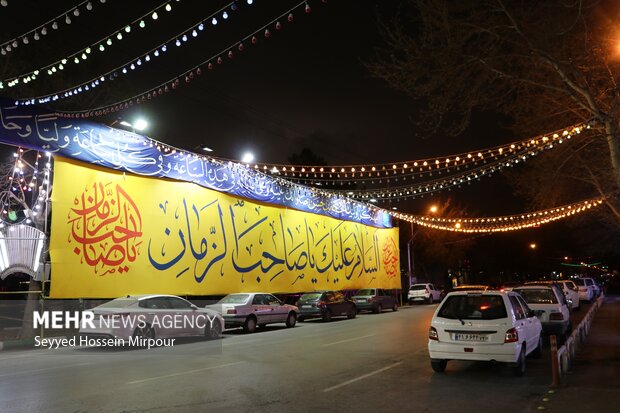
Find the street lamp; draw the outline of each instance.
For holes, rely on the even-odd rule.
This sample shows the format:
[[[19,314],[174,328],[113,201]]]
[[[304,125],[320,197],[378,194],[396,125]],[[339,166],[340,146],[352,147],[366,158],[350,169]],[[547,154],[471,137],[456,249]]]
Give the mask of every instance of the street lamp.
[[[202,144],[195,146],[194,150],[201,150],[207,152],[213,152],[213,149],[210,147],[206,145]]]
[[[143,118],[138,118],[132,123],[126,120],[119,118],[111,122],[110,126],[113,126],[117,124],[121,125],[127,128],[131,128],[132,132],[145,130],[148,126],[148,122]]]
[[[245,152],[242,157],[241,160],[242,163],[248,164],[254,161],[254,154],[250,152]]]
[[[530,243],[529,247],[533,250],[536,249],[537,246],[536,243]]]
[[[434,214],[438,211],[438,207],[436,205],[432,205],[429,209],[430,213]]]

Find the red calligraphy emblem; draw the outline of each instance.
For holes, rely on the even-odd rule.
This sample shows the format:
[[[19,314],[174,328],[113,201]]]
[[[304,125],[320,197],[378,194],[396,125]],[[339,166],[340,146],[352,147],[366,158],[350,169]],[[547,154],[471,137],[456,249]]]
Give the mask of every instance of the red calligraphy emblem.
[[[389,238],[387,242],[383,246],[382,251],[384,268],[385,268],[387,276],[391,278],[395,277],[398,273],[399,269],[397,266],[398,262],[398,249],[392,238]]]
[[[94,269],[95,274],[104,275],[117,272],[122,273],[129,271],[131,263],[135,261],[140,252],[142,232],[142,221],[140,212],[132,198],[118,184],[97,182],[85,188],[81,195],[76,196],[73,202],[74,206],[69,212],[67,224],[71,226],[68,242],[78,244],[73,248],[74,253],[81,257],[81,263],[85,263]]]

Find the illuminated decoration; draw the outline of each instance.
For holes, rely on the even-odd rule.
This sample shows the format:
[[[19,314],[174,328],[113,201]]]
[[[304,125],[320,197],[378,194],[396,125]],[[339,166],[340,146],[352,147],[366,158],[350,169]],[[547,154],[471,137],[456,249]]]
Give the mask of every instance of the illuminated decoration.
[[[603,202],[603,198],[595,198],[593,199],[549,209],[519,214],[503,216],[478,218],[444,218],[432,216],[423,216],[399,213],[392,211],[390,213],[393,217],[422,226],[434,229],[457,232],[474,233],[488,233],[513,231],[540,226],[555,221],[567,218],[580,213],[586,212],[593,208],[600,206]]]
[[[198,32],[204,32],[204,23],[208,21],[215,15],[220,15],[228,9],[232,9],[233,2],[193,24],[188,28],[159,45],[131,60],[108,71],[79,84],[63,90],[40,96],[18,99],[15,102],[16,105],[29,105],[37,103],[42,104],[72,97],[82,93],[87,92],[97,87],[105,81],[112,81],[118,77],[142,67],[143,63],[147,63],[156,58],[165,55],[168,48],[175,44],[179,46],[186,42],[190,33],[196,33],[196,37]],[[78,64],[82,61],[87,59],[95,45],[85,49],[85,52],[73,55],[73,63]],[[122,30],[116,33],[116,39],[123,40],[123,32],[127,33],[131,31],[130,26],[127,26]],[[107,37],[105,45],[113,45],[112,37]],[[63,58],[60,66],[67,64],[68,60]],[[102,42],[99,46],[99,50],[105,47]],[[48,69],[53,73],[53,69]]]
[[[508,167],[522,163],[544,151],[552,149],[590,129],[590,124],[578,124],[567,128],[525,140],[512,142],[495,147],[434,158],[430,158],[383,164],[323,166],[293,165],[253,164],[255,169],[281,176],[295,182],[307,185],[320,187],[326,184],[340,184],[344,188],[333,192],[360,200],[376,199],[383,202],[417,197],[426,194],[448,189],[470,183]],[[349,189],[344,186],[360,185],[364,189]]]
[[[62,72],[69,64],[78,64],[86,59],[94,52],[101,52],[105,51],[118,40],[124,39],[123,35],[130,33],[133,28],[143,28],[146,26],[144,22],[154,11],[160,10],[170,6],[170,2],[166,1],[147,13],[113,32],[86,47],[79,50],[45,66],[39,68],[19,75],[13,76],[4,80],[0,81],[0,89],[5,85],[10,88],[15,87],[21,84],[28,84],[37,79],[41,79],[44,74],[51,76]],[[36,39],[39,37],[37,33]]]
[[[80,16],[80,10],[85,9],[89,11],[93,10],[93,4],[97,0],[85,0],[65,11],[57,16],[30,30],[0,44],[0,54],[5,55],[17,48],[21,44],[25,45],[30,44],[30,39],[39,40],[43,36],[47,35],[49,26],[56,31],[59,28],[58,21],[64,20],[68,24],[72,23],[69,17],[70,14],[76,17]],[[101,0],[102,5],[106,0]],[[6,1],[2,0],[5,4],[2,5],[6,5]]]
[[[309,180],[313,182],[330,182],[339,181],[367,182],[384,178],[424,175],[431,173],[439,174],[482,163],[489,163],[497,159],[520,155],[561,142],[591,127],[588,123],[581,123],[528,139],[511,142],[493,147],[444,156],[413,160],[374,164],[324,165],[305,165],[257,163],[255,168],[276,171],[283,176],[299,180]]]
[[[258,43],[258,38],[268,27],[275,26],[279,22],[289,16],[287,21],[292,23],[295,19],[290,18],[295,10],[305,6],[306,2],[302,1],[260,28],[258,29],[194,67],[146,91],[108,105],[82,110],[56,112],[57,116],[72,118],[87,118],[101,116],[124,110],[136,104],[144,103],[165,93],[178,89],[181,85],[190,83],[195,77],[203,74],[205,70],[212,70],[221,65],[227,60],[233,59],[236,53],[244,51],[247,45],[254,45]],[[28,105],[37,103],[32,99],[22,104]],[[94,83],[105,81],[105,76],[97,79]],[[74,94],[74,90],[66,93]],[[53,101],[58,99],[50,98]],[[159,52],[155,51],[153,55]]]
[[[9,275],[15,273],[25,273],[36,279],[39,277],[39,271],[41,267],[41,258],[46,239],[45,233],[31,226],[21,224],[15,225],[3,225],[0,228],[0,279],[4,279]]]
[[[207,188],[237,196],[263,202],[276,204],[300,210],[379,227],[391,227],[391,217],[385,212],[363,203],[330,193],[326,193],[259,172],[242,164],[221,161],[191,152],[179,149],[138,134],[113,128],[86,120],[58,118],[54,113],[50,113],[39,107],[8,106],[0,104],[0,142],[15,146],[21,146],[112,169],[141,175],[173,179],[194,183]]]
[[[184,295],[219,295],[233,292],[258,291],[287,293],[328,289],[401,288],[398,242],[399,228],[378,228],[283,207],[245,200],[235,196],[199,187],[193,183],[172,181],[108,170],[58,157],[55,162],[50,254],[54,272],[50,295],[55,298],[93,297],[102,298],[144,293],[162,293]]]
[[[45,214],[45,210],[49,193],[51,168],[49,154],[44,158],[41,153],[24,150],[23,148],[19,148],[13,155],[14,163],[11,173],[3,178],[7,180],[0,185],[0,222],[32,224],[32,220],[40,214]]]

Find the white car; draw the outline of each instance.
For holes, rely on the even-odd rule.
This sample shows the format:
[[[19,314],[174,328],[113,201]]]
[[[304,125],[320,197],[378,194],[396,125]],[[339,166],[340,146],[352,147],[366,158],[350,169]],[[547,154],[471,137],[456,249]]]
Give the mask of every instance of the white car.
[[[557,285],[562,291],[569,305],[570,309],[575,310],[580,310],[580,305],[579,292],[578,288],[574,282],[570,280],[557,280],[549,281],[545,280],[543,281],[538,281],[528,282],[524,285]]]
[[[410,303],[417,302],[426,302],[430,304],[436,302],[441,301],[441,291],[436,288],[432,283],[422,283],[418,284],[415,284],[410,287],[408,294],[408,300]]]
[[[587,277],[582,277],[581,279],[585,280],[586,285],[591,286],[593,290],[594,298],[597,298],[601,293],[601,289],[597,282],[593,278]]]
[[[171,295],[157,295],[149,294],[120,297],[88,310],[94,314],[93,326],[83,325],[78,334],[87,337],[120,339],[126,341],[131,337],[149,339],[176,337],[203,336],[211,339],[220,337],[224,327],[224,319],[215,311],[198,307],[185,299]]]
[[[242,327],[246,333],[251,333],[255,332],[257,326],[262,327],[268,324],[277,323],[284,323],[288,327],[295,327],[299,313],[298,307],[283,303],[277,298],[271,294],[265,293],[237,293],[227,295],[215,304],[205,306],[221,314],[225,321],[226,327]]]
[[[538,317],[541,322],[544,333],[548,335],[557,335],[559,342],[564,342],[567,336],[572,330],[572,326],[570,318],[570,311],[564,298],[559,291],[551,286],[535,285],[528,285],[513,289],[513,291],[519,293],[527,303],[529,307],[534,310],[538,310]]]
[[[596,296],[596,291],[594,285],[593,280],[588,278],[578,278],[573,281],[578,286],[579,292],[579,297],[580,301],[592,302]]]
[[[508,363],[513,366],[515,375],[522,376],[526,365],[526,356],[531,354],[540,355],[542,348],[542,326],[536,315],[519,294],[513,292],[491,291],[471,291],[467,292],[450,292],[434,313],[429,331],[428,349],[432,368],[437,372],[443,372],[449,360],[490,361]]]

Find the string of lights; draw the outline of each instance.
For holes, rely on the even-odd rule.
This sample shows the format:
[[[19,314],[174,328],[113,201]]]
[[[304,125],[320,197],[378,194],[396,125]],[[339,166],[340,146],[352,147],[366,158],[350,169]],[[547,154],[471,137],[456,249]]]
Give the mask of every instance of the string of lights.
[[[157,21],[160,13],[164,10],[168,12],[172,11],[171,1],[166,1],[136,19],[87,46],[58,60],[34,70],[11,77],[0,81],[0,89],[4,88],[5,85],[10,88],[15,87],[21,84],[28,84],[37,79],[41,78],[40,74],[46,74],[51,76],[61,72],[69,64],[78,64],[88,59],[92,52],[97,50],[101,52],[107,51],[115,42],[123,40],[134,29],[142,29],[146,28],[146,21],[150,20]]]
[[[392,211],[388,211],[393,217],[422,226],[434,229],[457,232],[472,233],[481,233],[504,232],[512,231],[541,226],[548,223],[573,216],[573,215],[583,213],[601,205],[605,199],[599,197],[558,207],[526,213],[512,215],[492,217],[470,218],[446,218],[431,216],[425,216],[408,214]]]
[[[24,99],[19,99],[15,101],[15,105],[24,105],[41,104],[64,99],[69,98],[78,94],[92,90],[107,80],[111,81],[118,77],[140,68],[153,59],[165,55],[168,48],[173,46],[180,47],[191,39],[197,37],[199,33],[204,32],[207,22],[214,26],[218,23],[218,17],[225,21],[230,17],[228,11],[238,10],[235,2],[231,2],[215,12],[193,24],[188,28],[148,51],[129,61],[91,79],[66,89],[48,94]],[[88,56],[85,52],[82,56],[83,60]],[[79,64],[79,59],[76,57],[74,62]],[[122,39],[122,33],[118,34]],[[152,14],[155,16],[156,12]]]
[[[51,172],[51,154],[47,152],[45,161],[41,152],[36,152],[33,165],[24,156],[26,152],[23,148],[19,148],[13,155],[14,159],[14,164],[10,175],[7,176],[8,182],[3,186],[5,189],[0,196],[0,221],[5,221],[14,223],[25,221],[26,225],[32,222],[30,215],[25,214],[21,217],[17,215],[17,209],[23,209],[23,205],[14,205],[18,202],[31,203],[32,217],[36,217],[38,214],[42,213],[49,195]]]
[[[566,128],[534,137],[530,139],[511,142],[493,147],[445,156],[386,163],[345,165],[302,165],[262,163],[251,164],[253,168],[260,169],[266,172],[304,181],[308,183],[317,182],[349,181],[360,182],[375,181],[381,178],[416,176],[421,177],[453,170],[457,170],[482,163],[487,163],[514,156],[519,156],[544,149],[553,148],[553,145],[580,133],[585,129],[590,129],[589,123],[581,123]]]
[[[93,4],[96,1],[86,0],[67,10],[42,24],[15,37],[0,44],[0,54],[5,55],[12,51],[20,46],[20,44],[26,45],[30,44],[30,40],[31,36],[35,41],[41,40],[41,36],[46,36],[48,33],[48,27],[50,27],[54,30],[58,30],[60,26],[58,22],[64,21],[66,25],[70,25],[72,22],[71,15],[75,18],[80,16],[80,10],[92,11],[94,7]],[[8,3],[7,0],[2,0],[2,5],[7,7]],[[99,0],[101,4],[105,4],[107,0]]]
[[[204,68],[211,70],[225,62],[224,56],[232,60],[235,53],[244,51],[247,44],[256,45],[260,35],[269,38],[273,33],[272,29],[278,31],[282,29],[283,25],[281,21],[286,21],[291,24],[294,20],[294,12],[303,6],[305,13],[311,13],[311,8],[307,1],[303,0],[263,26],[213,55],[206,60],[180,74],[152,88],[130,97],[114,103],[93,108],[73,111],[59,111],[55,114],[60,117],[71,118],[86,118],[102,116],[124,110],[136,104],[140,104],[176,89],[181,85],[181,80],[184,79],[186,84],[191,82],[197,76],[202,75]],[[104,76],[94,82],[105,81]],[[248,4],[252,4],[254,0],[246,0]],[[25,104],[33,104],[33,101]],[[322,0],[323,4],[327,0]]]

